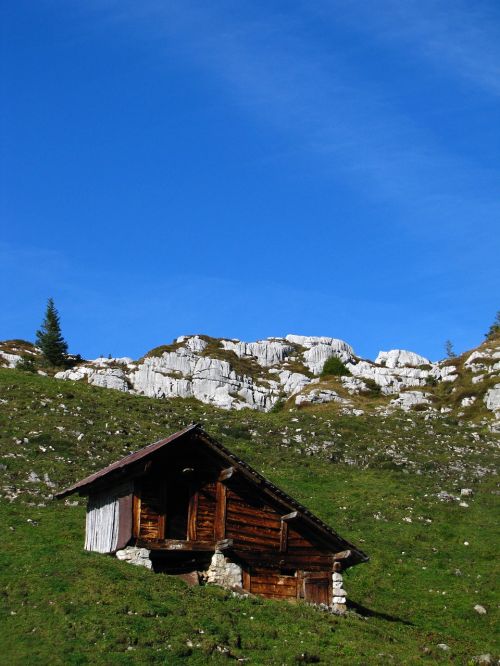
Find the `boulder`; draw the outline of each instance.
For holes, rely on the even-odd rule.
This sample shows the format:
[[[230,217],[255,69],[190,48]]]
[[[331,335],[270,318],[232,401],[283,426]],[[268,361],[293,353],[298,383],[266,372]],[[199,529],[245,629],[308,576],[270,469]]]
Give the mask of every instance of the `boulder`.
[[[298,406],[306,404],[319,404],[331,402],[335,402],[345,404],[350,404],[349,400],[341,397],[334,390],[324,390],[316,389],[304,394],[297,395],[295,399],[295,404]]]
[[[428,359],[414,352],[398,349],[394,349],[389,351],[380,351],[375,361],[375,363],[382,365],[388,368],[405,367],[417,367],[423,365],[431,365],[431,361]]]
[[[431,403],[430,398],[431,394],[418,391],[407,391],[402,393],[395,399],[391,400],[390,405],[394,407],[402,409],[404,411],[408,411],[419,405],[430,405]]]
[[[487,391],[484,397],[484,401],[487,409],[493,411],[495,415],[500,416],[500,382]]]

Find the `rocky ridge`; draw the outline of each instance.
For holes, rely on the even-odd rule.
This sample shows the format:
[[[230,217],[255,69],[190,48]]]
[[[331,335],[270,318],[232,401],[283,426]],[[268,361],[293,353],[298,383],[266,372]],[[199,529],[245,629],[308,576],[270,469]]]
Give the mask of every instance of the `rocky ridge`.
[[[392,409],[437,409],[435,397],[436,389],[447,384],[446,394],[452,396],[459,378],[467,377],[466,384],[474,388],[461,398],[460,409],[472,408],[478,397],[495,419],[494,428],[498,428],[500,417],[500,383],[495,383],[500,374],[500,350],[498,342],[488,341],[475,350],[455,359],[434,362],[412,351],[400,350],[381,351],[374,361],[359,358],[349,344],[340,339],[289,334],[282,338],[272,337],[254,342],[246,342],[235,339],[217,339],[202,335],[179,336],[172,344],[154,349],[137,361],[129,357],[115,358],[99,358],[78,363],[74,367],[56,373],[55,377],[62,380],[84,381],[92,385],[158,398],[193,398],[225,409],[269,411],[287,399],[297,406],[336,402],[345,413],[362,413],[355,396],[377,395],[388,398],[376,408],[385,412]],[[0,364],[14,368],[26,355],[37,356],[38,349],[22,341],[0,342]],[[331,356],[340,359],[347,370],[347,376],[331,378],[321,376],[324,364]],[[441,404],[440,411],[444,413],[452,409]]]

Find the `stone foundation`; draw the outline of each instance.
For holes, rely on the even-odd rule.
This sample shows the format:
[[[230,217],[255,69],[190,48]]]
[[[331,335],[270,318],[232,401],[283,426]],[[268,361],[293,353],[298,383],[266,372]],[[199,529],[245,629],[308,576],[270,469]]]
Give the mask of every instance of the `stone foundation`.
[[[124,549],[116,551],[116,557],[120,560],[139,566],[143,566],[149,569],[152,569],[152,563],[150,557],[150,552],[148,549],[129,546]]]
[[[346,602],[346,592],[344,588],[342,575],[339,570],[332,574],[332,608],[333,612],[338,613],[345,613],[347,609]]]
[[[209,567],[206,573],[206,583],[215,584],[228,588],[237,587],[242,588],[242,568],[238,565],[229,561],[222,552],[216,551],[213,556]]]

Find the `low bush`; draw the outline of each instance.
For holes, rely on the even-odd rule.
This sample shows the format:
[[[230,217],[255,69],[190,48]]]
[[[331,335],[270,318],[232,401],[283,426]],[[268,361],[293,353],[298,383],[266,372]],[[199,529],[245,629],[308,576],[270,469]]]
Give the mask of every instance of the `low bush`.
[[[332,376],[345,376],[352,375],[348,369],[340,359],[334,356],[333,356],[328,359],[325,362],[321,373],[321,377]]]
[[[21,359],[16,365],[16,369],[21,370],[27,372],[36,372],[36,368],[34,359],[28,355],[22,355]]]

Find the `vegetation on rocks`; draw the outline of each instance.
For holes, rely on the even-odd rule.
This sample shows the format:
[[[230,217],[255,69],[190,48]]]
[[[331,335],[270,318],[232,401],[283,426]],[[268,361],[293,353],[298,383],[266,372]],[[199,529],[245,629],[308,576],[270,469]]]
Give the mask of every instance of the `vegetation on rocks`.
[[[334,376],[347,376],[351,374],[348,369],[340,359],[335,356],[332,356],[325,361],[321,374],[321,377]]]

